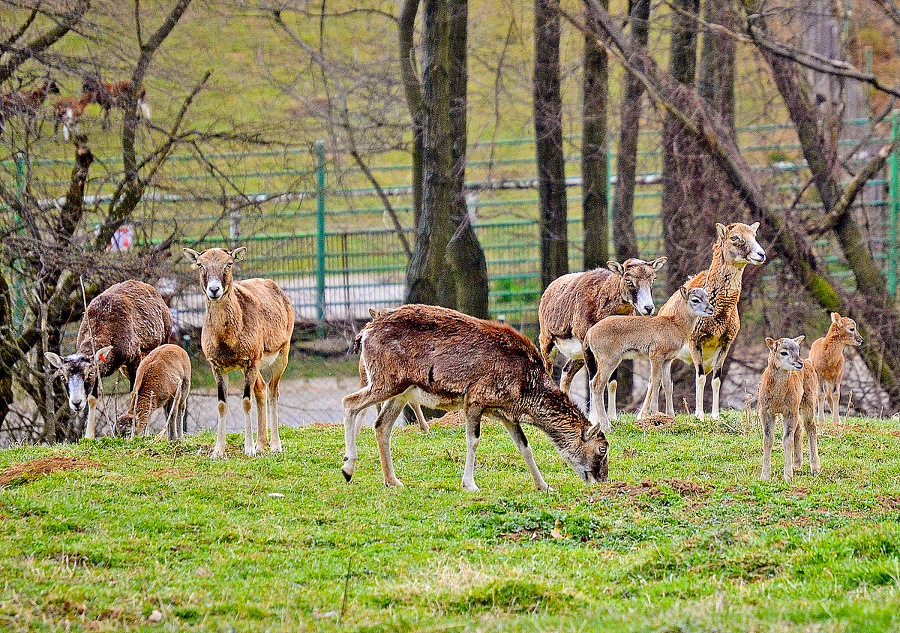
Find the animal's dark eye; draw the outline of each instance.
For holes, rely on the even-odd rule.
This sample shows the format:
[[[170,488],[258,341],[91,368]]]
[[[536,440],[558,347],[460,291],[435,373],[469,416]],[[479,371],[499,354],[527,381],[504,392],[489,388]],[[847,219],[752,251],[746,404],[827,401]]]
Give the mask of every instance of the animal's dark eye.
[[[225,269],[231,269],[233,265],[233,263],[228,263],[227,265],[226,263]]]
[[[740,238],[736,236],[732,236],[731,238],[731,242],[737,244],[742,242],[743,240]]]
[[[626,285],[629,287],[635,287],[635,283],[634,282],[630,280],[626,280]]]
[[[785,351],[783,351],[779,353],[783,356],[787,356],[789,354]]]

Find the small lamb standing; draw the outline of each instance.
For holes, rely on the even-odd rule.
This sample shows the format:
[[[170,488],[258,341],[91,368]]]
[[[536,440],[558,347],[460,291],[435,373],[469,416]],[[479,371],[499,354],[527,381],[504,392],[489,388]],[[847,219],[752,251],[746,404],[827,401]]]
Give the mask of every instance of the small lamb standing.
[[[410,304],[384,313],[364,327],[356,337],[355,346],[361,357],[368,380],[366,385],[343,399],[346,450],[342,472],[349,482],[357,462],[358,413],[369,406],[384,403],[375,421],[375,429],[385,484],[389,486],[403,486],[394,472],[390,450],[391,431],[398,415],[406,403],[414,403],[447,411],[462,410],[466,421],[467,452],[462,484],[469,491],[478,491],[474,480],[475,452],[479,441],[482,414],[501,420],[526,463],[536,486],[543,491],[549,489],[535,463],[529,444],[520,424],[526,421],[544,431],[562,456],[587,484],[607,480],[608,443],[601,429],[590,425],[586,418],[552,380],[537,349],[531,341],[507,325],[479,319],[448,309],[435,306]]]
[[[540,338],[540,351],[549,372],[557,354],[560,350],[567,359],[560,380],[561,391],[568,393],[573,377],[584,364],[582,343],[589,328],[598,322],[612,315],[651,315],[655,308],[651,291],[657,274],[667,260],[665,256],[649,262],[634,258],[626,260],[624,264],[614,261],[607,262],[608,269],[600,268],[588,271],[563,275],[552,282],[543,293],[539,307]],[[615,381],[610,386],[610,417],[615,419]]]
[[[799,426],[801,414],[809,443],[811,474],[816,475],[820,470],[815,419],[815,401],[818,390],[818,380],[811,362],[801,360],[799,352],[804,335],[794,339],[784,338],[776,340],[766,337],[766,343],[769,349],[768,363],[759,385],[758,412],[763,425],[764,447],[761,480],[771,479],[771,453],[774,441],[775,416],[781,414],[783,418],[784,480],[789,480],[802,466],[802,437]]]
[[[633,316],[613,316],[600,321],[589,329],[584,339],[584,353],[589,376],[592,404],[590,422],[597,423],[606,432],[610,432],[610,423],[603,401],[603,392],[609,378],[624,358],[649,358],[651,367],[651,376],[646,397],[637,418],[658,412],[658,397],[661,380],[665,388],[667,414],[674,417],[673,388],[671,374],[671,365],[688,339],[698,318],[714,314],[706,289],[693,287],[689,290],[682,286],[677,294],[676,311],[670,316],[641,317]]]
[[[150,416],[156,409],[169,405],[166,428],[168,441],[173,441],[183,439],[183,427],[187,401],[191,384],[191,363],[187,352],[177,345],[165,344],[152,351],[140,362],[128,412],[119,418],[116,423],[117,431],[120,436],[140,434],[144,429]]]
[[[742,277],[744,269],[748,264],[759,265],[766,261],[766,253],[757,241],[756,235],[759,223],[750,224],[732,223],[727,226],[717,223],[717,240],[713,248],[712,262],[707,270],[697,274],[685,284],[688,288],[703,287],[707,289],[714,311],[714,316],[698,319],[687,345],[677,357],[683,362],[693,362],[695,369],[695,416],[701,420],[704,415],[703,397],[707,374],[711,373],[712,404],[711,417],[716,420],[719,416],[719,400],[722,367],[726,356],[740,329],[738,306],[742,288]],[[659,315],[671,315],[676,310],[672,302],[678,298],[676,293],[659,311]]]
[[[243,404],[245,415],[244,454],[251,456],[269,447],[272,453],[280,453],[282,449],[278,428],[278,402],[280,380],[287,364],[294,321],[293,307],[288,296],[272,280],[257,278],[234,282],[232,274],[233,264],[243,258],[246,248],[240,247],[231,252],[220,248],[208,249],[201,254],[186,248],[182,251],[199,268],[201,285],[206,296],[206,313],[201,335],[201,346],[215,377],[218,393],[218,420],[216,441],[211,454],[212,459],[225,457],[226,442],[225,423],[227,411],[228,372],[239,369],[244,375]],[[256,399],[258,439],[255,444],[253,439],[250,394],[252,387]],[[268,391],[268,405],[271,415],[267,416],[267,388],[259,370],[271,369]],[[266,419],[272,436],[270,446]]]
[[[91,301],[77,332],[77,351],[63,359],[51,351],[46,354],[47,360],[66,380],[70,408],[76,412],[82,411],[87,402],[88,410],[85,438],[94,439],[96,431],[96,408],[99,397],[100,380],[120,369],[128,376],[130,388],[134,388],[138,366],[148,353],[168,340],[172,329],[172,316],[158,291],[151,285],[135,280],[128,280],[112,286]]]
[[[831,324],[825,337],[818,339],[812,343],[810,353],[810,360],[817,373],[824,392],[817,395],[818,422],[823,425],[825,402],[827,398],[832,415],[833,424],[840,424],[839,411],[840,389],[843,376],[844,362],[843,350],[846,345],[857,346],[862,344],[862,339],[857,330],[856,322],[848,317],[843,317],[834,311],[831,315]]]

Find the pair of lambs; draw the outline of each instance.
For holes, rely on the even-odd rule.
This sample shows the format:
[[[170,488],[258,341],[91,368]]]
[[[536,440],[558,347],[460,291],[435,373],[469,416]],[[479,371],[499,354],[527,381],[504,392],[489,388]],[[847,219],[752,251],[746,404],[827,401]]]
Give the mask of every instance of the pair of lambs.
[[[187,353],[179,347],[167,343],[172,327],[171,313],[156,289],[141,281],[129,280],[112,286],[91,301],[78,330],[75,352],[63,359],[50,351],[45,357],[65,380],[70,408],[77,413],[88,407],[85,438],[94,438],[96,434],[97,407],[102,379],[120,370],[127,376],[133,393],[128,412],[115,422],[118,434],[141,432],[152,412],[168,404],[167,435],[170,440],[181,439],[183,432],[183,422],[191,379],[191,364]]]

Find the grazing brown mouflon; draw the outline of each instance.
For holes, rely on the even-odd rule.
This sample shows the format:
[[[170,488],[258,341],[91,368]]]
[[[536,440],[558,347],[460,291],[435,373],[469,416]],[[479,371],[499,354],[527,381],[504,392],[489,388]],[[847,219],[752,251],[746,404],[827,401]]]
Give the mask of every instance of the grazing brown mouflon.
[[[601,429],[593,426],[552,380],[536,347],[525,337],[507,325],[475,318],[449,309],[435,306],[411,304],[385,312],[364,327],[355,339],[369,383],[344,399],[345,453],[342,471],[348,482],[353,475],[357,460],[358,413],[369,406],[384,402],[375,422],[375,431],[386,486],[402,486],[394,472],[390,450],[390,437],[395,420],[405,404],[410,402],[447,411],[462,410],[466,423],[467,452],[462,484],[468,491],[478,490],[474,480],[475,453],[480,437],[481,417],[485,415],[498,419],[503,423],[528,466],[536,486],[543,490],[549,489],[536,465],[529,445],[520,425],[524,421],[544,431],[562,456],[587,484],[606,480],[608,443]]]
[[[177,345],[165,344],[153,350],[143,359],[139,365],[128,412],[119,418],[115,424],[118,435],[138,435],[143,431],[151,414],[157,409],[168,405],[166,431],[168,441],[182,439],[187,400],[191,384],[191,363],[187,352]]]
[[[811,344],[810,359],[817,373],[822,390],[817,396],[818,422],[824,424],[824,407],[827,398],[832,415],[832,422],[836,424],[840,423],[839,411],[840,391],[844,367],[844,358],[843,351],[845,346],[860,346],[863,341],[858,332],[856,322],[848,317],[843,317],[834,311],[831,315],[831,324],[825,337],[818,339]]]
[[[763,428],[764,446],[761,480],[771,479],[771,453],[774,442],[775,417],[780,414],[783,418],[784,480],[789,480],[802,466],[802,437],[799,424],[802,417],[809,444],[811,474],[815,475],[820,471],[815,418],[815,402],[818,389],[818,380],[811,362],[801,360],[799,350],[804,337],[765,340],[769,351],[768,361],[759,386],[757,408]]]

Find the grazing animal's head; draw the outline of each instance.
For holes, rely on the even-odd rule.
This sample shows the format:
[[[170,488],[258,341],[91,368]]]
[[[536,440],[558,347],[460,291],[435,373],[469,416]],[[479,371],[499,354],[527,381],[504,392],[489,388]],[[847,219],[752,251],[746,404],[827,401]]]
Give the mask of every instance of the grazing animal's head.
[[[758,243],[756,237],[759,221],[751,225],[740,223],[733,223],[726,226],[719,223],[716,224],[718,239],[716,246],[721,248],[725,261],[741,268],[747,264],[760,265],[766,261],[766,252]]]
[[[95,390],[96,385],[100,377],[99,363],[104,363],[109,360],[112,352],[112,346],[106,346],[96,351],[93,356],[77,353],[71,354],[62,360],[56,353],[48,352],[46,357],[50,364],[57,369],[57,374],[63,377],[66,383],[69,405],[73,411],[80,412],[85,408],[88,398]]]
[[[856,346],[861,345],[863,341],[858,332],[856,321],[848,317],[842,317],[838,312],[831,312],[831,323],[828,334],[831,338],[836,338],[849,345]]]
[[[140,431],[134,427],[136,422],[134,414],[130,412],[126,412],[115,421],[114,430],[117,437],[128,437]]]
[[[778,369],[787,371],[792,370],[799,370],[803,369],[804,363],[800,356],[800,343],[806,338],[802,335],[794,339],[788,338],[781,338],[776,340],[771,338],[766,338],[766,343],[770,351],[769,359],[769,363]]]
[[[606,482],[608,478],[608,457],[609,443],[599,425],[585,426],[582,432],[583,450],[584,458],[583,462],[572,462],[572,466],[583,480],[589,485],[597,483]]]
[[[637,315],[643,316],[652,314],[655,308],[652,296],[652,288],[657,273],[667,261],[667,257],[661,257],[649,262],[635,258],[627,259],[624,264],[614,261],[607,262],[608,269],[621,276],[620,285],[621,300],[631,305]]]
[[[200,271],[200,279],[201,285],[208,299],[214,301],[222,299],[231,290],[233,282],[232,271],[233,264],[243,258],[246,248],[240,247],[230,252],[220,248],[211,248],[200,254],[189,248],[182,249],[184,253]]]
[[[679,290],[681,297],[686,303],[692,314],[696,316],[709,317],[714,316],[714,308],[710,302],[708,293],[703,287],[697,287],[688,289],[683,285]]]

